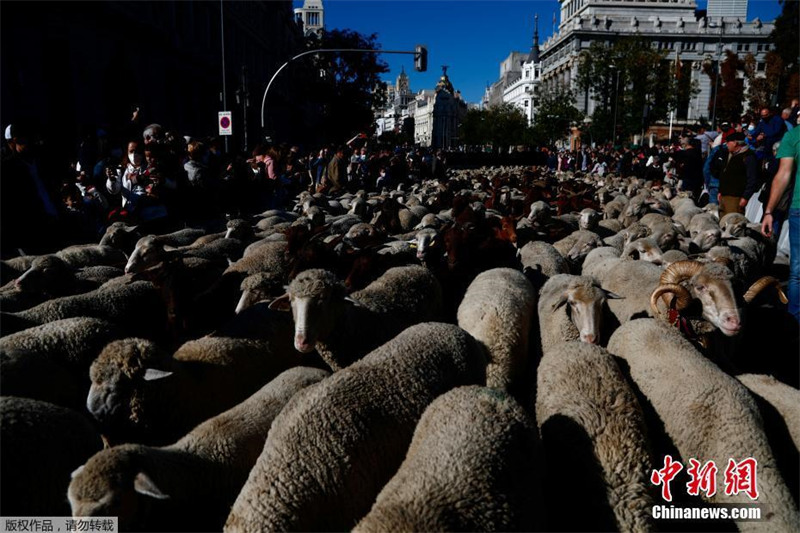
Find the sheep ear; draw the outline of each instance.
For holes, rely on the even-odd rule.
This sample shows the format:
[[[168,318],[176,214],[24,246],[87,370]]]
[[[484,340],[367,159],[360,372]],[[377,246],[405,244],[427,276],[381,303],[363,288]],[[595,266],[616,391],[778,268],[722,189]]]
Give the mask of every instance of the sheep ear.
[[[291,306],[290,299],[288,293],[287,293],[271,301],[268,306],[269,309],[277,311],[282,311],[286,312],[291,310]]]
[[[350,296],[345,296],[344,300],[347,302],[354,304],[358,304],[357,300],[354,299]]]
[[[169,496],[164,494],[146,474],[142,472],[139,472],[134,479],[134,490],[138,493],[158,499],[162,500],[170,498]]]
[[[624,299],[626,298],[610,291],[604,290],[607,299]]]
[[[145,371],[144,378],[145,381],[153,381],[165,378],[170,376],[174,373],[170,372],[156,369],[147,368]]]
[[[552,305],[552,310],[554,311],[560,308],[566,304],[568,299],[568,298],[567,294],[562,294],[558,300]]]
[[[75,479],[85,468],[85,465],[81,465],[71,473],[71,479]]]
[[[122,228],[127,232],[133,232],[137,230],[138,229],[138,225],[134,225],[136,226],[129,226]]]

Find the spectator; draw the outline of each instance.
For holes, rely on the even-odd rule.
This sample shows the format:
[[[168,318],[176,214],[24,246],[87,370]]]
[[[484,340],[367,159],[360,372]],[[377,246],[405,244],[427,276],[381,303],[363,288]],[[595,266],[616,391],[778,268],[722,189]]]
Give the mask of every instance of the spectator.
[[[751,134],[752,139],[757,143],[756,147],[768,152],[771,151],[773,144],[778,141],[786,130],[786,126],[780,116],[773,115],[770,108],[764,107],[760,110],[760,115],[761,119]]]
[[[691,192],[696,200],[699,196],[703,185],[703,159],[698,146],[688,134],[685,134],[680,137],[681,150],[673,154],[674,159],[677,164],[678,176],[680,180],[680,190]]]
[[[712,172],[719,180],[719,188],[718,199],[720,207],[720,218],[729,213],[735,212],[744,213],[747,202],[758,186],[758,163],[755,156],[746,144],[743,133],[736,132],[728,136],[726,142],[728,153],[718,152],[711,166]]]
[[[347,160],[345,157],[345,147],[338,147],[333,157],[329,163],[327,169],[327,179],[330,187],[327,193],[337,193],[343,189],[344,187],[347,174]]]
[[[715,131],[710,131],[706,125],[701,125],[699,129],[699,133],[695,138],[700,141],[700,148],[702,156],[705,158],[708,156],[710,149],[710,144],[715,140],[719,133]]]
[[[796,119],[793,124],[791,120],[793,116],[791,108],[786,108],[781,112],[781,117],[786,127],[785,131],[789,131],[793,129],[796,125]]]

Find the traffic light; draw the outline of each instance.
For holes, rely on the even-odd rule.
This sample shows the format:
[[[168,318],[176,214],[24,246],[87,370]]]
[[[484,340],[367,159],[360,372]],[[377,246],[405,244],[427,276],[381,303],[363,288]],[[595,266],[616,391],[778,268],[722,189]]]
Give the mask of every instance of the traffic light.
[[[427,54],[428,52],[426,47],[418,44],[415,48],[414,63],[414,67],[416,71],[421,72],[425,72],[427,69]]]

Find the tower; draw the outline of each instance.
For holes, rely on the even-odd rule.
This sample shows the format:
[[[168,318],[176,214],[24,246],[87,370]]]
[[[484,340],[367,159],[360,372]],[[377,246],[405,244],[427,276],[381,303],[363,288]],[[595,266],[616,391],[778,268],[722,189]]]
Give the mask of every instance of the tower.
[[[535,63],[539,63],[539,47],[538,24],[538,12],[534,17],[534,29],[533,44],[528,59],[529,62]]]
[[[294,10],[295,16],[301,18],[303,25],[303,31],[306,36],[317,35],[324,29],[324,8],[322,0],[304,0],[303,6]]]

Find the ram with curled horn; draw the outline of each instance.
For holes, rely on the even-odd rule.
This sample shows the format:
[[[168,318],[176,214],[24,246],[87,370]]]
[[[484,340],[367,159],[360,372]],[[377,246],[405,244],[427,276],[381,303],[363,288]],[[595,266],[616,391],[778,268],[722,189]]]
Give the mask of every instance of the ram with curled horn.
[[[697,298],[702,305],[702,317],[727,336],[735,336],[741,329],[741,320],[736,298],[731,281],[732,273],[724,264],[717,262],[702,263],[698,261],[687,260],[673,263],[662,274],[659,285],[651,295],[651,307],[655,316],[662,315],[658,304],[660,300],[669,307],[674,307],[679,312],[683,311]],[[744,303],[750,303],[760,292],[769,287],[775,287],[782,302],[786,303],[786,297],[780,288],[778,280],[772,277],[766,276],[756,281],[743,296]]]

